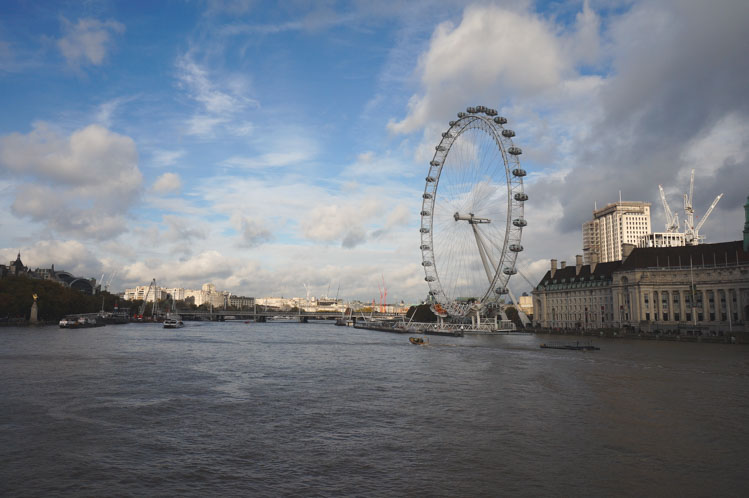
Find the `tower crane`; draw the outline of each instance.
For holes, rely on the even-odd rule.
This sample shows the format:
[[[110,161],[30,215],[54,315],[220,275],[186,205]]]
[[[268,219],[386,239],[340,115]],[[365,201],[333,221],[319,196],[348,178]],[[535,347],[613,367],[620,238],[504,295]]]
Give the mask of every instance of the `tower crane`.
[[[138,317],[140,319],[142,319],[145,311],[146,304],[152,288],[153,288],[155,293],[155,288],[156,282],[155,277],[150,284],[144,297],[144,300],[139,310]],[[156,302],[155,298],[154,300],[154,304]]]
[[[692,245],[698,245],[705,237],[699,235],[699,231],[723,195],[723,193],[719,194],[714,200],[698,224],[695,227],[694,220],[693,198],[694,176],[695,169],[691,170],[689,193],[684,195],[684,209],[686,217],[685,224],[685,239],[687,244]]]
[[[118,273],[118,270],[115,270],[110,276],[105,285],[105,286],[104,290],[108,292],[111,284]]]
[[[658,185],[661,200],[664,208],[666,219],[666,232],[677,232],[679,228],[678,212],[673,214],[667,202],[664,190],[662,185]]]
[[[714,200],[702,218],[697,225],[693,230],[693,236],[692,240],[696,241],[703,240],[704,236],[699,236],[699,231],[717,204],[724,194],[720,193]]]

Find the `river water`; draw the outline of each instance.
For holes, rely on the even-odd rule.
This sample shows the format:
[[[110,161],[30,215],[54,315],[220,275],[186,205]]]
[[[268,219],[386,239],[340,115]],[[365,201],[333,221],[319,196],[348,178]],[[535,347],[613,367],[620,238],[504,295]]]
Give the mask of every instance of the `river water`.
[[[0,496],[467,496],[746,496],[749,491],[749,352],[748,346],[597,339],[598,352],[583,352],[539,349],[543,336],[431,338],[428,346],[411,346],[406,336],[313,323],[188,323],[184,329],[166,330],[151,323],[78,330],[50,328],[0,328]]]

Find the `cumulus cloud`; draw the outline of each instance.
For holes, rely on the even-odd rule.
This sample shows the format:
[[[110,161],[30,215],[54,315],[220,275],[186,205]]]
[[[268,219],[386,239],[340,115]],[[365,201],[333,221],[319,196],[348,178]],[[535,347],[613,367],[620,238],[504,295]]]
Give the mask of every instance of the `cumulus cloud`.
[[[89,18],[79,19],[75,25],[63,18],[63,30],[65,34],[56,44],[70,66],[78,67],[86,64],[101,65],[106,57],[113,34],[123,34],[126,27],[121,23],[112,20],[106,21],[101,21]]]
[[[105,266],[85,245],[78,241],[72,240],[43,240],[36,242],[31,246],[20,248],[22,260],[25,265],[34,268],[48,268],[54,265],[57,271],[67,271],[77,276],[99,278]],[[16,258],[19,249],[7,248],[0,250],[0,258],[6,262]]]
[[[246,217],[241,215],[234,215],[231,220],[232,224],[240,235],[240,241],[239,245],[242,247],[255,247],[272,240],[273,236],[269,228],[264,223]]]
[[[382,203],[373,198],[365,198],[358,202],[344,202],[332,204],[319,204],[311,208],[308,213],[301,219],[300,226],[305,237],[314,241],[325,242],[341,241],[343,247],[352,248],[362,244],[366,239],[366,227],[378,213],[384,209]]]
[[[409,133],[421,129],[435,119],[443,120],[465,106],[465,98],[469,94],[474,100],[496,102],[513,96],[532,96],[556,87],[571,68],[570,55],[563,53],[552,28],[541,18],[525,12],[505,9],[492,5],[467,7],[458,27],[449,22],[442,23],[435,30],[428,50],[420,58],[418,70],[423,92],[410,98],[407,116],[400,121],[391,121],[387,128],[394,133]]]
[[[136,262],[125,266],[119,275],[126,285],[141,285],[156,277],[158,285],[167,286],[173,286],[177,285],[188,288],[199,288],[204,283],[229,278],[241,264],[237,259],[229,258],[215,250],[208,250],[182,261],[176,261],[156,259]]]
[[[135,144],[131,138],[114,133],[98,125],[90,125],[65,138],[44,123],[36,123],[32,131],[26,135],[15,133],[0,137],[0,168],[22,181],[16,189],[12,209],[16,215],[47,223],[48,227],[59,232],[95,238],[109,238],[121,231],[124,225],[122,214],[127,211],[139,192],[142,181]]]
[[[181,188],[182,184],[179,174],[169,172],[160,175],[154,183],[153,188],[155,192],[163,194],[163,193],[178,192]]]
[[[181,245],[189,245],[193,239],[206,239],[207,235],[207,229],[199,225],[194,219],[182,216],[166,215],[163,218],[163,222],[168,228],[166,234],[164,234],[165,240],[177,243]]]

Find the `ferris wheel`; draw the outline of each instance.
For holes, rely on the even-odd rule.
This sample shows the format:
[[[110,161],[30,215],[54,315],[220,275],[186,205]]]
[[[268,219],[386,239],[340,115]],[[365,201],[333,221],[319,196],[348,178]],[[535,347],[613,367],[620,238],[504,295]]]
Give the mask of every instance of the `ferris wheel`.
[[[515,131],[502,127],[508,122],[493,109],[478,105],[458,114],[458,119],[449,123],[449,127],[438,144],[426,178],[421,214],[421,239],[422,263],[431,296],[443,311],[450,315],[461,316],[497,303],[508,291],[508,281],[517,272],[516,265],[517,254],[522,251],[521,238],[523,228],[527,225],[524,215],[524,202],[529,198],[523,189],[523,178],[527,173],[520,165],[518,157],[523,151],[511,141]]]

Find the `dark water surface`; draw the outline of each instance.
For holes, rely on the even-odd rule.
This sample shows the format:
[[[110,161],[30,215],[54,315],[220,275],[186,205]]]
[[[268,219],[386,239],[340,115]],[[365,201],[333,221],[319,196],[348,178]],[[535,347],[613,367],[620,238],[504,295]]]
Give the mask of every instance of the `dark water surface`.
[[[349,329],[326,324],[189,323],[184,329],[166,330],[157,325],[142,324],[64,331],[54,328],[0,329],[0,496],[121,496],[125,495],[266,496],[743,496],[749,495],[749,350],[746,346],[614,340],[595,341],[602,351],[582,352],[538,349],[542,336],[431,338],[430,346],[412,346],[405,336]]]

